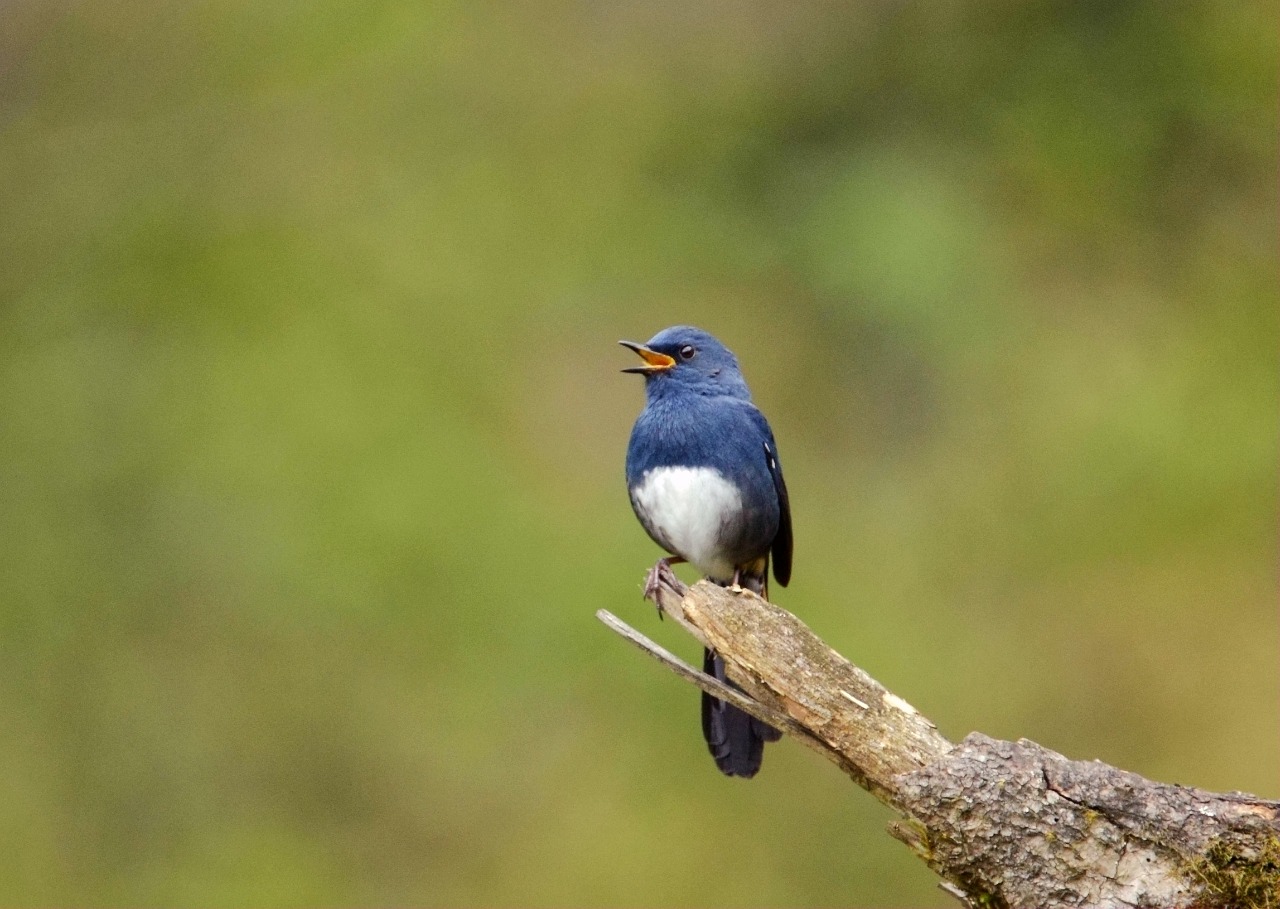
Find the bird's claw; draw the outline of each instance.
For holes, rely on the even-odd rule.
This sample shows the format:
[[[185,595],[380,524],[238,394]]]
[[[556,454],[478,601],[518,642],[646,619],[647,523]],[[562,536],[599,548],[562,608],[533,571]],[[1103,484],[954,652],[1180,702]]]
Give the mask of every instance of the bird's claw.
[[[659,560],[649,571],[646,576],[643,592],[644,598],[650,600],[657,606],[659,618],[661,619],[663,611],[659,597],[659,593],[664,587],[681,597],[686,589],[671,567],[671,560],[665,558]]]

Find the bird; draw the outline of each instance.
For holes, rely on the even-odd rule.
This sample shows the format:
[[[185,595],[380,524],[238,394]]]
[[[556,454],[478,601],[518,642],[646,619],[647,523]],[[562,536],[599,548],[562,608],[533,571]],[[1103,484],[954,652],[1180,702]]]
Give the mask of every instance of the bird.
[[[742,585],[766,597],[770,562],[776,583],[785,587],[791,578],[793,540],[789,498],[771,426],[754,403],[735,355],[709,332],[683,325],[665,328],[645,343],[620,341],[645,362],[621,371],[644,376],[646,403],[632,429],[626,453],[626,479],[631,506],[649,537],[668,553],[650,572],[645,591],[650,591],[658,574],[675,563],[688,562],[707,578],[720,585]],[[782,737],[778,730],[704,691],[701,706],[703,735],[718,768],[727,776],[751,778],[760,770],[765,743]],[[722,658],[709,648],[704,649],[704,672],[728,683]]]

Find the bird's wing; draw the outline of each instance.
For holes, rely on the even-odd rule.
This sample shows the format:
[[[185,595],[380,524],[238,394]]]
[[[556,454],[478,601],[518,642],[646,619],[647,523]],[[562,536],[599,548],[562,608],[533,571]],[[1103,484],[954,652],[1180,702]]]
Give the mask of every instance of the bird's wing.
[[[779,505],[779,526],[771,547],[774,577],[781,586],[786,587],[791,576],[793,541],[789,497],[777,452],[777,448],[771,428],[762,413],[752,405],[749,410],[764,438],[763,451],[769,471],[773,481]]]
[[[791,573],[793,544],[792,527],[788,491],[771,437],[769,442],[764,445],[770,471],[778,497],[779,511],[779,526],[771,548],[774,577],[781,586],[787,586]]]

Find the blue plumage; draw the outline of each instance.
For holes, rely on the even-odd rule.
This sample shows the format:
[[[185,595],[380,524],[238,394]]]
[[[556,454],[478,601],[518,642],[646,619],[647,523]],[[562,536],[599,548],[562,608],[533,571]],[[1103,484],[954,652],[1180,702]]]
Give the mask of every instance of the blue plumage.
[[[631,505],[648,534],[672,556],[666,562],[687,561],[719,584],[740,583],[764,593],[771,558],[775,580],[784,587],[790,579],[792,540],[789,500],[772,431],[762,413],[755,407],[734,355],[710,334],[686,325],[660,331],[645,345],[623,342],[644,360],[644,365],[624,370],[645,375],[646,404],[633,429],[627,451],[626,472]],[[759,769],[764,741],[777,739],[779,733],[723,702],[703,695],[703,730],[719,768],[729,775],[752,776]],[[705,660],[707,670],[724,679],[723,663],[708,650]]]

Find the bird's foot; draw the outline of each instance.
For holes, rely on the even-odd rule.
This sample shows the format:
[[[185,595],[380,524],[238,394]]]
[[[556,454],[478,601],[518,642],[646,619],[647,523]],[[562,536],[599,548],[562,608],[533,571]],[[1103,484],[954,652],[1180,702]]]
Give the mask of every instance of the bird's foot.
[[[687,588],[672,570],[671,565],[684,562],[683,558],[672,556],[658,560],[646,575],[643,593],[644,598],[652,601],[657,607],[660,620],[663,612],[659,596],[660,590],[665,587],[682,598]]]

